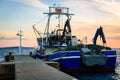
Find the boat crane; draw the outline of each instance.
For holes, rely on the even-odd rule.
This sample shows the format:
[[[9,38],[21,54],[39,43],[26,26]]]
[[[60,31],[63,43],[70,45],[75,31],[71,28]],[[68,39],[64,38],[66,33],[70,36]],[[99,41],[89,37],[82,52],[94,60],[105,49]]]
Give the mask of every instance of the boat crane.
[[[93,42],[96,46],[96,41],[99,35],[100,35],[100,38],[102,38],[103,45],[107,43],[106,42],[105,36],[103,30],[104,29],[100,26],[97,30],[93,39]]]

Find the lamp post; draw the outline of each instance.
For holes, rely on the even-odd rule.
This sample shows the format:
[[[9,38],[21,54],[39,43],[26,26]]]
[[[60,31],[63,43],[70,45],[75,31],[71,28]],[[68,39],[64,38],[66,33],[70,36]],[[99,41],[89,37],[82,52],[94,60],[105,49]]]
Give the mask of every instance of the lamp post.
[[[20,41],[19,51],[19,55],[23,54],[22,53],[22,35],[23,37],[21,29],[19,33],[17,33],[17,36],[21,37],[20,38],[19,42]]]

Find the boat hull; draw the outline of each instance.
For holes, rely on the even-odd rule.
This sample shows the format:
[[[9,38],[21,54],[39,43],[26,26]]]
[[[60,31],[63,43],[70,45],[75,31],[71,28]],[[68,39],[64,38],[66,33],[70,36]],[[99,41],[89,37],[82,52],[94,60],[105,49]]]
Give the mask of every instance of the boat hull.
[[[81,55],[81,52],[79,51],[60,51],[53,54],[48,55],[51,60],[59,62],[60,66],[60,70],[67,73],[80,72],[95,72],[110,71],[114,71],[116,64],[116,56],[117,58],[116,51],[114,50],[104,50],[106,51],[102,51],[102,54],[106,55],[107,59],[104,65],[99,65],[87,66],[83,63]],[[45,59],[46,57],[45,55],[41,55],[38,53],[36,53],[36,57],[40,59]]]

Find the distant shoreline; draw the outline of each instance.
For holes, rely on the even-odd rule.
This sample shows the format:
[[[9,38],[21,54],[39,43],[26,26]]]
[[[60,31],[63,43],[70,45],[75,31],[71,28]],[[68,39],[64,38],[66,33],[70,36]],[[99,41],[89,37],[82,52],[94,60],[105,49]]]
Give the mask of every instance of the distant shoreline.
[[[0,49],[5,48],[19,48],[19,46],[13,46],[9,47],[0,47]],[[33,47],[21,47],[24,48],[35,48]],[[120,49],[120,48],[111,48],[114,49]]]
[[[5,48],[19,48],[19,46],[13,46],[9,47],[0,47],[0,49]],[[24,48],[35,48],[33,47],[21,47]]]

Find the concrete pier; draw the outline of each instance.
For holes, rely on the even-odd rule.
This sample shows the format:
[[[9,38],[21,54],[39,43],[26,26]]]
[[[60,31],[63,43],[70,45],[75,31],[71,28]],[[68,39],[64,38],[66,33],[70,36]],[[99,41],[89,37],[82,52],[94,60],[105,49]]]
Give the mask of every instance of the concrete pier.
[[[48,64],[48,65],[53,67],[59,70],[60,70],[60,66],[58,62],[56,62],[49,60],[51,61],[42,61],[47,64]]]
[[[8,62],[2,62],[0,63],[0,67],[3,67],[0,70],[0,80],[77,80],[77,79],[69,75],[58,70],[59,69],[58,65],[59,67],[59,64],[56,65],[56,63],[52,61],[48,61],[47,63],[47,61],[37,60],[34,59],[29,56],[25,55],[17,55],[19,56],[14,56],[14,61]],[[54,66],[56,68],[53,68]],[[51,67],[52,65],[53,67]]]
[[[15,56],[15,61],[18,63],[15,63],[15,71],[16,69],[15,74],[15,80],[74,80],[75,78],[58,70],[46,64],[42,61],[39,60],[39,61],[32,58],[28,56]]]
[[[15,76],[15,67],[14,63],[8,62],[0,62],[0,80],[14,80],[15,79],[14,74]]]

